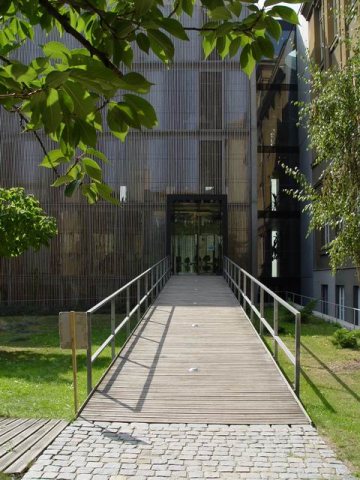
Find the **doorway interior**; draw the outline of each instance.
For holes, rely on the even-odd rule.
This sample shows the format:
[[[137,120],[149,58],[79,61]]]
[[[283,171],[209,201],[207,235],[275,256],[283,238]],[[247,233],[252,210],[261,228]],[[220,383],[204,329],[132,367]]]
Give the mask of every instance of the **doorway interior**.
[[[226,195],[168,195],[167,222],[167,241],[168,253],[171,257],[172,269],[174,274],[182,275],[187,274],[222,274],[223,256],[227,249],[227,218]]]

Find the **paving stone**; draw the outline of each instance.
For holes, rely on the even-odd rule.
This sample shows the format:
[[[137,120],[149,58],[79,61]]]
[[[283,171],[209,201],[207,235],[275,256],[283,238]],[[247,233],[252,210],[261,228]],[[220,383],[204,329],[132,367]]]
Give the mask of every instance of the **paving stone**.
[[[24,476],[22,480],[137,480],[161,478],[181,479],[270,480],[354,480],[346,466],[336,459],[334,452],[327,446],[313,427],[305,425],[297,426],[242,425],[164,424],[85,422],[78,420],[65,429]]]

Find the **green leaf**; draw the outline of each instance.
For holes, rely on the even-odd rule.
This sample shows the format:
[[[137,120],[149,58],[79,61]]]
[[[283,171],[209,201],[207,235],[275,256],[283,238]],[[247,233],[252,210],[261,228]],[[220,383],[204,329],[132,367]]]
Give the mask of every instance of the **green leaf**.
[[[55,132],[59,125],[61,121],[62,117],[62,113],[59,101],[59,94],[56,89],[50,88],[47,93],[46,98],[45,108],[42,112],[42,119],[44,126],[45,131],[47,134]]]
[[[136,37],[136,41],[139,48],[143,51],[147,53],[149,53],[150,46],[150,42],[147,36],[143,33],[139,33]]]
[[[120,87],[126,90],[134,91],[138,93],[145,94],[149,92],[150,88],[153,84],[144,78],[141,74],[134,72],[130,72],[122,77],[120,81],[121,84]]]
[[[151,9],[151,8],[153,4],[153,0],[134,0],[135,10],[135,11],[138,16],[142,16]]]
[[[121,113],[117,107],[117,104],[113,103],[110,103],[108,112],[107,117],[107,122],[110,129],[114,136],[118,138],[123,142],[124,142],[129,129],[128,125],[125,122]]]
[[[119,200],[112,196],[113,190],[107,185],[103,183],[96,183],[95,185],[94,183],[94,188],[102,198],[108,202],[112,203],[114,205],[118,205],[120,204]]]
[[[228,7],[228,8],[236,17],[240,17],[242,10],[242,3],[239,1],[234,1],[234,2],[229,4]]]
[[[84,169],[87,175],[93,179],[100,182],[102,179],[102,171],[100,167],[95,160],[92,159],[88,157],[84,157],[81,162]]]
[[[158,30],[150,29],[148,31],[148,36],[150,40],[151,45],[152,47],[154,43],[164,52],[167,59],[172,60],[172,59],[174,55],[174,47],[172,42],[168,36]],[[154,53],[156,53],[155,50]]]
[[[55,89],[59,87],[61,85],[67,80],[69,76],[69,72],[63,71],[51,71],[47,76],[45,80],[45,84],[50,87]]]
[[[205,56],[206,59],[212,52],[215,49],[216,45],[216,39],[214,35],[210,35],[212,36],[206,36],[203,38],[202,45]]]
[[[283,0],[266,0],[264,4],[265,8],[266,7],[279,4],[284,2],[281,1]],[[309,0],[301,0],[287,0],[286,3],[289,4],[295,4],[304,3]]]
[[[125,94],[124,99],[128,105],[130,105],[136,113],[140,123],[150,129],[158,124],[157,119],[155,111],[151,104],[146,100],[138,96],[133,95],[129,94]]]
[[[271,40],[267,36],[263,37],[262,37],[261,36],[257,38],[256,42],[259,46],[264,56],[265,56],[269,58],[273,58],[274,56],[274,46]]]
[[[242,41],[241,37],[235,37],[231,42],[229,49],[229,55],[231,58],[235,56],[241,47]]]
[[[223,6],[219,6],[212,10],[209,10],[209,15],[212,20],[230,20],[231,18],[231,14],[227,8]]]
[[[182,25],[178,20],[171,18],[162,18],[160,24],[165,30],[175,37],[180,39],[183,40],[188,41],[189,39]]]
[[[71,56],[71,52],[70,51],[63,43],[53,41],[44,45],[43,48],[44,53],[47,57],[55,59],[59,59],[65,62],[66,63],[70,57]]]
[[[60,149],[56,149],[51,151],[44,157],[42,161],[39,165],[46,168],[52,168],[56,167],[61,163],[66,163],[69,161],[64,155],[63,153]]]
[[[94,126],[85,120],[80,118],[78,118],[75,122],[75,126],[74,128],[78,130],[80,138],[80,140],[86,145],[90,145],[88,146],[94,147],[96,146],[97,138],[96,130]]]
[[[12,0],[2,0],[0,6],[0,15],[6,14],[8,11],[12,2]]]
[[[81,181],[79,180],[73,180],[73,181],[69,183],[66,187],[64,192],[66,197],[71,197],[74,193],[79,187],[81,183]]]
[[[297,14],[292,8],[284,6],[274,6],[267,14],[275,17],[279,17],[293,24],[299,24],[298,16]]]
[[[193,13],[194,5],[194,1],[192,0],[181,0],[181,7],[182,9],[188,16],[192,17]]]
[[[279,22],[271,17],[267,16],[264,21],[268,33],[277,41],[279,41],[282,32],[282,28]]]
[[[69,175],[65,175],[58,177],[51,185],[51,186],[56,187],[66,184],[67,184],[73,181],[73,178]]]
[[[249,44],[244,47],[240,56],[240,62],[242,70],[250,77],[253,71],[256,64],[255,60],[252,53],[251,44],[250,46]]]
[[[101,160],[105,163],[109,163],[109,161],[105,154],[102,152],[93,148],[88,148],[86,151],[87,154],[95,156]]]

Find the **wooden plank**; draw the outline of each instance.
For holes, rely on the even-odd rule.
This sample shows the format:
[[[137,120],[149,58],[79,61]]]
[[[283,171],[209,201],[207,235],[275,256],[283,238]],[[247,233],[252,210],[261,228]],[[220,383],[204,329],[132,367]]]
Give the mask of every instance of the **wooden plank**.
[[[28,420],[21,420],[21,423],[14,428],[13,428],[6,433],[0,435],[0,447],[4,445],[5,444],[6,444],[25,430],[32,425],[38,421],[35,419],[30,419]],[[0,457],[2,449],[0,448]]]
[[[53,424],[58,421],[52,420],[38,420],[35,424],[19,435],[14,439],[14,444],[8,452],[4,454],[0,451],[0,471],[4,471],[19,458],[26,453],[28,449],[34,445],[38,440],[38,439],[43,437]]]
[[[81,418],[102,421],[121,421],[215,423],[267,423],[290,424],[308,423],[308,419],[233,294],[222,278],[218,277],[172,277],[146,316],[81,413]]]
[[[38,457],[62,431],[66,427],[68,422],[60,420],[58,421],[52,422],[49,424],[49,428],[43,436],[38,435],[35,443],[23,454],[6,469],[4,473],[13,474],[22,473],[34,459]]]

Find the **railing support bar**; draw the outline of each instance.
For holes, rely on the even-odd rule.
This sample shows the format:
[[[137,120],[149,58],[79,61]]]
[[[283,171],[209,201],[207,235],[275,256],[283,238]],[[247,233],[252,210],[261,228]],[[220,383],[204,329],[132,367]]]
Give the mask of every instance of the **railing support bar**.
[[[92,314],[87,314],[87,333],[88,337],[87,346],[87,392],[88,396],[91,393],[92,389]]]
[[[264,318],[264,291],[260,286],[260,314],[261,318]],[[261,337],[263,334],[263,322],[260,320],[259,332]]]
[[[126,290],[126,316],[129,317],[130,311],[130,288],[129,286]],[[130,318],[127,322],[126,327],[127,337],[129,337],[130,333]]]
[[[273,318],[273,322],[274,336],[277,337],[279,328],[278,321],[279,316],[278,315],[278,302],[275,298],[274,300],[274,305]],[[274,357],[277,362],[278,360],[278,345],[275,339],[274,342]]]
[[[115,313],[115,299],[112,299],[111,302],[111,332],[114,337],[111,342],[111,351],[112,359],[116,358],[115,357]]]
[[[301,374],[300,365],[300,355],[301,341],[300,343],[301,335],[301,314],[300,312],[295,315],[295,357],[294,388],[296,395],[299,395],[300,389],[300,372]]]

